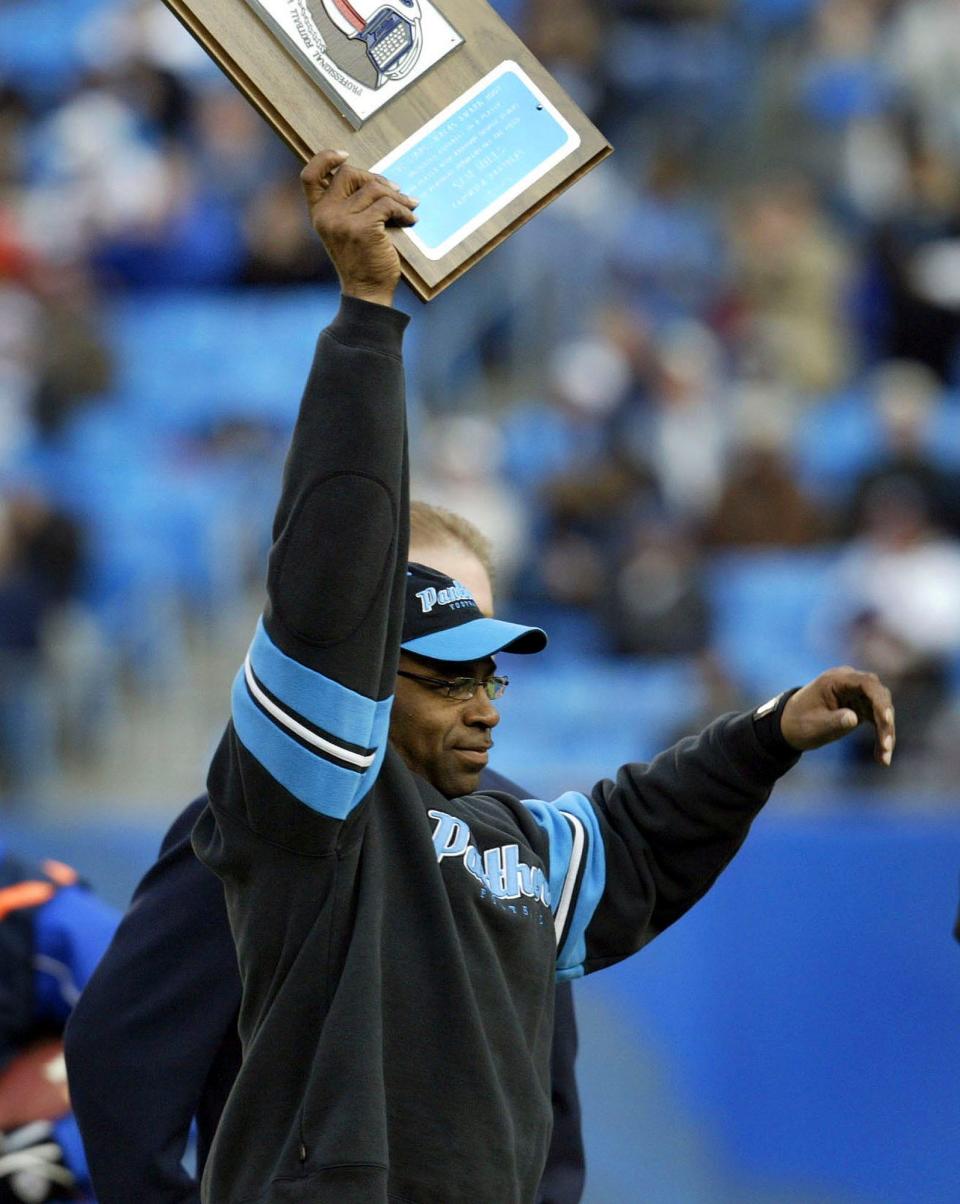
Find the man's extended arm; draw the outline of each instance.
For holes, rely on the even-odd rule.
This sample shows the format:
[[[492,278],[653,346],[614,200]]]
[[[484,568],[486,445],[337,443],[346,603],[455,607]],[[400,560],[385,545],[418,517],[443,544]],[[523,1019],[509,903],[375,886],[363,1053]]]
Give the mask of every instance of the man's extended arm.
[[[408,523],[405,415],[401,339],[407,317],[388,307],[399,273],[399,260],[384,227],[389,220],[412,223],[411,203],[378,177],[343,166],[340,154],[324,151],[302,173],[313,220],[340,272],[343,295],[339,315],[320,337],[288,454],[268,571],[268,602],[245,664],[234,685],[231,724],[210,771],[210,802],[259,835],[297,841],[294,832],[277,837],[277,806],[290,799],[294,827],[310,827],[311,847],[340,840],[339,825],[357,808],[377,776],[385,748],[401,631]],[[313,823],[302,807],[331,823]]]
[[[232,692],[231,720],[211,766],[208,784],[209,803],[192,836],[197,856],[226,883],[228,912],[244,978],[245,1000],[239,1023],[241,1039],[257,1025],[258,1010],[295,961],[310,918],[292,905],[287,888],[294,889],[283,854],[295,853],[301,868],[296,889],[321,891],[327,854],[357,838],[367,815],[363,804],[378,775],[385,754],[401,632],[409,517],[402,339],[407,318],[387,305],[399,276],[399,261],[385,227],[388,222],[413,223],[412,203],[378,177],[342,166],[342,156],[324,151],[302,173],[313,221],[338,269],[344,296],[335,322],[321,334],[288,454],[268,570],[268,603]],[[256,948],[247,965],[243,950]]]
[[[876,728],[876,760],[889,765],[895,741],[893,708],[889,692],[875,676],[846,667],[828,671],[800,690],[790,691],[751,713],[721,717],[697,737],[685,739],[647,764],[623,766],[615,780],[599,782],[589,797],[572,791],[551,803],[528,801],[527,807],[549,840],[550,891],[556,917],[559,976],[566,979],[599,969],[630,955],[685,913],[708,889],[736,853],[778,778],[795,763],[801,751],[842,738],[864,720]]]

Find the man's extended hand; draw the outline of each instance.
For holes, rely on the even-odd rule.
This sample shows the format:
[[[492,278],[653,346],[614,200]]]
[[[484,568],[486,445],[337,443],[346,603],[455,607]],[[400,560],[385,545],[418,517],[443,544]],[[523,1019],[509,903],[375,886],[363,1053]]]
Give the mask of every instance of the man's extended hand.
[[[847,735],[863,721],[872,723],[876,732],[874,755],[876,760],[886,765],[890,765],[895,743],[895,723],[891,694],[875,674],[861,672],[846,666],[826,671],[791,697],[784,708],[781,718],[781,729],[784,739],[795,749],[805,751],[823,746]]]
[[[326,150],[318,153],[301,172],[301,180],[309,207],[311,222],[324,244],[338,273],[343,294],[390,306],[400,273],[400,259],[385,226],[389,225],[410,226],[416,221],[413,211],[418,202],[402,193],[384,177],[350,167],[345,162],[347,152]]]

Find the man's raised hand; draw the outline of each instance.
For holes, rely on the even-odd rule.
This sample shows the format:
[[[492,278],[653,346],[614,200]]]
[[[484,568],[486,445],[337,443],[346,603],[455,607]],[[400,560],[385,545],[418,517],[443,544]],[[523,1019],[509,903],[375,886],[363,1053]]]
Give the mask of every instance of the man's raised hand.
[[[413,210],[419,202],[404,194],[382,176],[356,169],[346,164],[347,152],[324,150],[315,155],[300,174],[313,226],[323,242],[338,273],[343,294],[390,306],[400,274],[400,260],[392,240],[386,230],[386,225],[411,226],[416,220]]]
[[[875,674],[861,672],[846,666],[826,671],[791,697],[784,708],[781,718],[781,731],[788,744],[800,751],[817,748],[841,738],[864,722],[872,723],[875,730],[874,759],[890,766],[895,742],[895,721],[891,694]]]

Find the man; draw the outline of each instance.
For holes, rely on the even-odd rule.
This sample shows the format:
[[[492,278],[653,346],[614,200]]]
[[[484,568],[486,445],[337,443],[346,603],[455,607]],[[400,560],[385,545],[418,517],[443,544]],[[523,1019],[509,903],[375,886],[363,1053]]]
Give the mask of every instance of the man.
[[[571,791],[552,803],[477,790],[500,717],[493,703],[506,686],[493,657],[501,651],[536,652],[546,640],[542,632],[485,618],[461,583],[407,563],[408,479],[401,343],[406,318],[391,308],[400,265],[386,225],[412,226],[416,203],[380,178],[345,166],[343,153],[321,152],[302,173],[312,219],[338,271],[343,295],[339,316],[321,336],[289,453],[269,564],[267,607],[234,687],[232,717],[208,775],[209,804],[193,833],[195,851],[223,880],[243,986],[239,1028],[244,1057],[203,1175],[205,1204],[528,1204],[534,1197],[550,1137],[549,1052],[555,981],[602,968],[637,950],[699,899],[738,848],[777,778],[806,750],[838,738],[865,720],[875,724],[878,757],[889,764],[895,736],[889,694],[875,677],[838,668],[748,714],[726,716],[647,765],[630,765],[586,795]]]
[[[59,1038],[74,1003],[116,928],[116,914],[89,891],[70,868],[53,860],[34,867],[7,851],[0,840],[0,1204],[41,1204],[46,1201],[92,1199],[84,1152],[70,1106]]]
[[[99,1204],[127,1204],[133,1197],[147,1204],[185,1204],[199,1201],[199,1181],[223,1106],[240,1064],[237,1018],[240,1002],[240,983],[221,882],[195,858],[188,838],[207,800],[203,796],[187,807],[169,830],[156,865],[146,874],[110,947],[76,1007],[68,1029],[66,1050],[75,1112],[80,1123]],[[538,1195],[545,1204],[575,1204],[581,1197],[584,1174],[579,1105],[573,1072],[576,1038],[571,987],[558,983],[552,1078],[554,1137]],[[490,546],[470,522],[443,509],[414,501],[411,506],[411,557],[465,583],[487,615],[493,612]],[[196,1179],[181,1163],[194,1116],[198,1131]],[[484,787],[518,793],[518,788],[486,770]]]

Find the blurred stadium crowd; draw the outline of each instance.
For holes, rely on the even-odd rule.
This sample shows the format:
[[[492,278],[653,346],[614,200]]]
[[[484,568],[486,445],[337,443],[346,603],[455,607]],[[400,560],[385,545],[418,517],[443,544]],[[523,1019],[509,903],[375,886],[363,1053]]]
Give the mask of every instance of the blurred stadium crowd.
[[[512,687],[524,712],[516,760],[537,740],[553,762],[609,771],[611,752],[643,756],[727,705],[755,701],[843,659],[882,673],[899,702],[898,798],[945,796],[960,767],[960,9],[950,0],[501,0],[496,6],[612,141],[617,153],[415,318],[412,377],[417,493],[469,515],[495,540],[502,606],[551,627],[554,650]],[[0,790],[20,798],[56,767],[67,776],[96,752],[129,700],[162,693],[194,664],[197,642],[216,640],[237,600],[258,589],[282,453],[315,330],[336,301],[329,265],[304,216],[293,158],[156,0],[11,0],[0,14]],[[811,758],[806,777],[880,789],[868,746]]]

